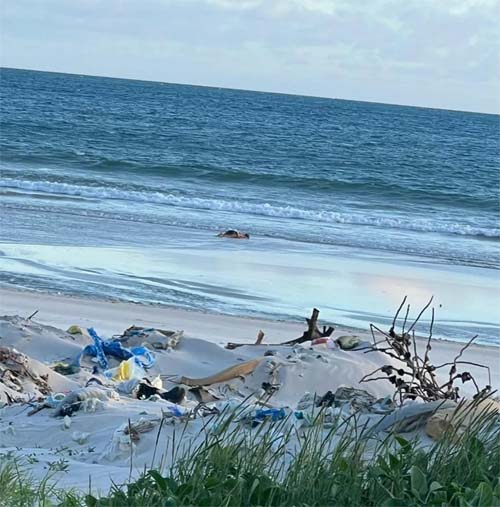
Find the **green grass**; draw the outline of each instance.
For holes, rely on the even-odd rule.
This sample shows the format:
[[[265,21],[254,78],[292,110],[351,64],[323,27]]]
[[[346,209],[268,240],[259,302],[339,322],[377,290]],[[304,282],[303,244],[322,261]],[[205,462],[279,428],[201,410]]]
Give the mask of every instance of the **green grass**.
[[[14,463],[4,464],[0,470],[0,506],[73,506],[100,507],[129,506],[145,507],[190,506],[398,506],[500,506],[500,430],[497,416],[481,415],[459,439],[452,430],[439,442],[425,449],[416,441],[410,441],[396,435],[389,435],[382,442],[369,441],[347,425],[335,427],[326,435],[321,432],[321,421],[303,434],[287,428],[285,420],[272,425],[264,424],[252,431],[234,431],[233,416],[222,417],[215,432],[207,432],[201,445],[189,451],[186,457],[177,457],[174,466],[167,471],[150,470],[135,482],[123,486],[114,485],[106,497],[98,498],[91,494],[77,496],[74,492],[63,492],[53,486],[49,476],[38,485]],[[173,458],[180,448],[178,444],[169,449]],[[182,442],[182,435],[177,435],[178,442]]]

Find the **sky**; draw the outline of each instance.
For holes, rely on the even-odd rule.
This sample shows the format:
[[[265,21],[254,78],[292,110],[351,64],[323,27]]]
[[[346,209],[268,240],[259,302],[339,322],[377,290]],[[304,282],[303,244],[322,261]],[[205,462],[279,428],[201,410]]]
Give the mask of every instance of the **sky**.
[[[493,113],[500,113],[500,0],[0,0],[0,66],[255,90]]]

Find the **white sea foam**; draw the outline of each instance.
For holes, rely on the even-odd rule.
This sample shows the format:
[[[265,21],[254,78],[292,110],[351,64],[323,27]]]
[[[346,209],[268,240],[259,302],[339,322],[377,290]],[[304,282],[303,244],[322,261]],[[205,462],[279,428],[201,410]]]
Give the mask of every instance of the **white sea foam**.
[[[215,210],[272,217],[306,220],[323,223],[361,225],[425,232],[436,232],[460,235],[480,236],[492,238],[500,238],[500,229],[493,227],[489,228],[454,222],[441,222],[431,219],[408,219],[402,218],[374,216],[358,213],[346,213],[323,210],[310,210],[297,207],[272,205],[266,202],[260,203],[246,202],[239,200],[227,200],[180,196],[169,193],[127,190],[108,187],[94,187],[47,181],[33,181],[5,178],[0,183],[0,188],[17,189],[25,191],[105,200],[110,199],[149,203],[203,210]]]

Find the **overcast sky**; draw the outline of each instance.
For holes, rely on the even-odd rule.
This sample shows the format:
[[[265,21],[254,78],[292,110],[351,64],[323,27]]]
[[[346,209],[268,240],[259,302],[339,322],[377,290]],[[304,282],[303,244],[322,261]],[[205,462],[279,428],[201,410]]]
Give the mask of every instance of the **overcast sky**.
[[[500,0],[1,0],[1,43],[0,62],[2,66],[248,89],[485,112],[500,112],[499,72]]]

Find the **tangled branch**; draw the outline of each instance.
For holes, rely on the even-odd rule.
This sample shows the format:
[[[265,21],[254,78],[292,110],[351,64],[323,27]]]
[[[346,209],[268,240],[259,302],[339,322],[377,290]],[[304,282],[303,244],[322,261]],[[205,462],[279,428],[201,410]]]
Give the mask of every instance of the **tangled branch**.
[[[398,367],[391,364],[383,366],[362,378],[360,382],[367,382],[379,380],[387,380],[395,386],[394,400],[398,399],[401,404],[407,399],[421,399],[425,401],[431,401],[449,399],[456,401],[461,398],[457,381],[474,383],[476,391],[474,398],[486,396],[491,390],[491,376],[489,368],[484,365],[468,361],[460,360],[466,349],[473,343],[477,336],[473,336],[461,349],[453,361],[436,366],[431,361],[429,353],[432,349],[431,345],[435,315],[434,308],[431,309],[431,320],[423,358],[417,351],[417,341],[415,337],[415,328],[422,317],[432,304],[433,298],[424,306],[414,321],[407,327],[411,304],[407,304],[400,332],[396,331],[399,316],[407,300],[405,296],[393,319],[391,327],[387,333],[371,323],[370,328],[374,344],[366,352],[378,351],[398,361],[402,365]],[[473,375],[468,371],[459,372],[459,365],[470,365],[487,369],[490,384],[480,389]],[[436,371],[449,367],[447,382],[440,384],[437,378]]]

